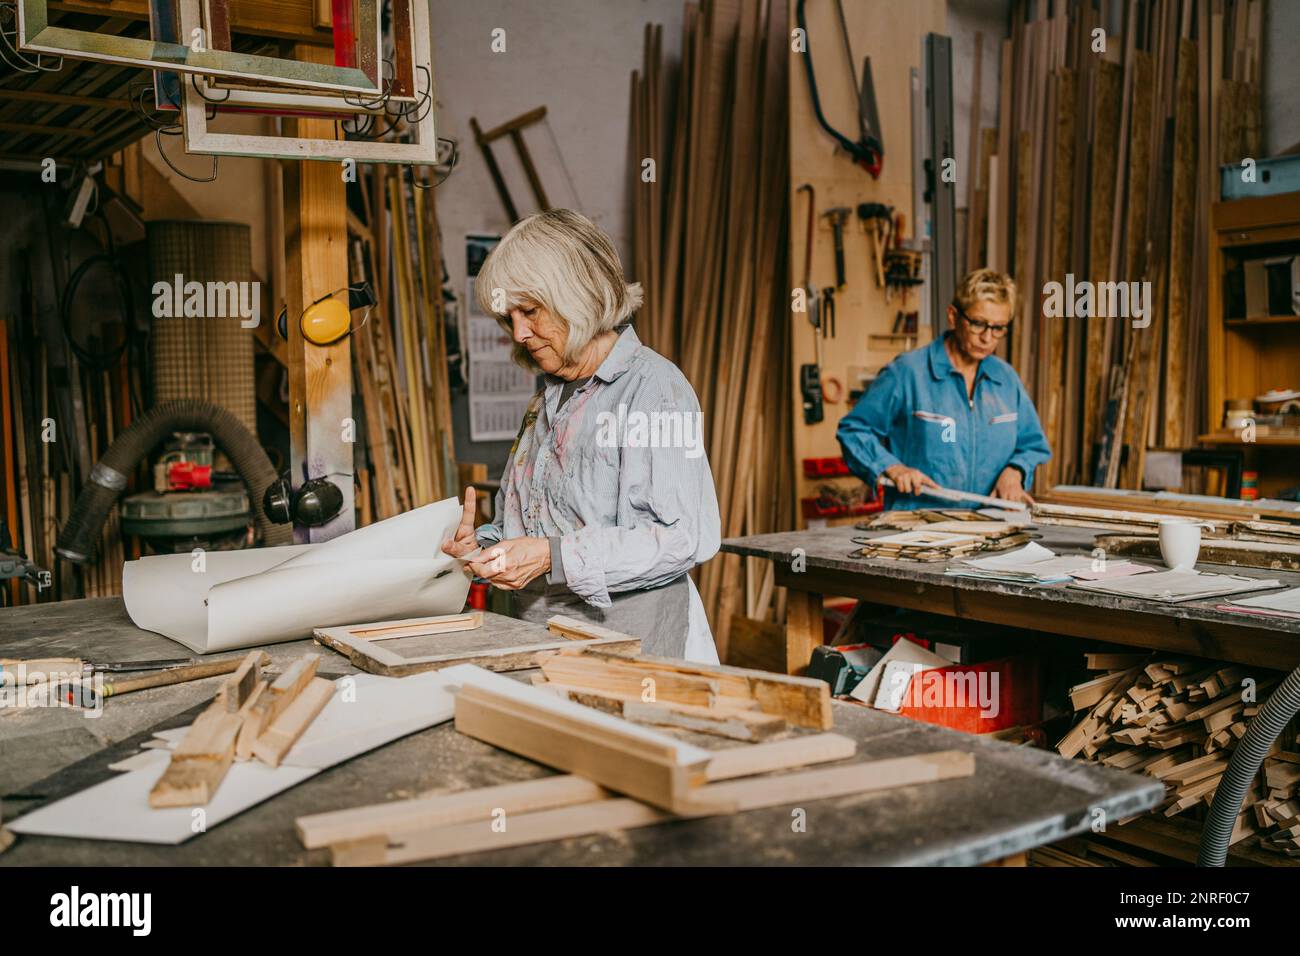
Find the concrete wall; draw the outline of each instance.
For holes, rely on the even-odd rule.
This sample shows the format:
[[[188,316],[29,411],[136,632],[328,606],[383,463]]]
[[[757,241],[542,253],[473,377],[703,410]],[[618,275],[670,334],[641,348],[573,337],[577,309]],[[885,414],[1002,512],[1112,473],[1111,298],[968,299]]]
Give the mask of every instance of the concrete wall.
[[[465,288],[465,235],[472,233],[502,234],[511,226],[468,125],[473,116],[484,130],[540,106],[547,106],[549,123],[530,127],[523,135],[552,205],[577,208],[611,235],[627,268],[631,258],[631,216],[628,186],[628,104],[631,72],[641,67],[644,24],[663,24],[665,59],[678,60],[683,0],[550,0],[524,3],[517,0],[431,0],[435,66],[438,88],[438,133],[460,142],[460,165],[438,192],[438,212],[452,285],[463,299]],[[463,397],[455,402],[458,458],[488,463],[494,477],[504,463],[510,443],[469,443]],[[501,140],[493,148],[521,217],[537,211],[510,142]],[[493,30],[505,30],[505,52],[492,53]]]

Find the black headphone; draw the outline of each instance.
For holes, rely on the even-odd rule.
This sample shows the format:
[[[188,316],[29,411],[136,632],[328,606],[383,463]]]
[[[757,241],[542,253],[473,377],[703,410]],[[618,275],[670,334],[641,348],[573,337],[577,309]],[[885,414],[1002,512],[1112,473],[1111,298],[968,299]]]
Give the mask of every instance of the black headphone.
[[[267,518],[277,524],[288,524],[293,523],[309,527],[325,525],[341,512],[344,504],[343,494],[339,487],[324,477],[313,478],[306,481],[296,490],[291,487],[287,471],[269,485],[264,494],[262,506]]]

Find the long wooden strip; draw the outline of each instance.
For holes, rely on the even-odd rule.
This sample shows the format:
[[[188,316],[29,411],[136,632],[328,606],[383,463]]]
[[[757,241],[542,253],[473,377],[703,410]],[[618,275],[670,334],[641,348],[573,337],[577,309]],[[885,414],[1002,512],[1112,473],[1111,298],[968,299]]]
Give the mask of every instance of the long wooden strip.
[[[438,826],[491,819],[494,813],[515,814],[618,798],[616,794],[578,775],[562,775],[484,788],[304,816],[295,820],[295,828],[304,847],[310,849],[354,840],[427,830]],[[706,779],[712,783],[777,770],[783,770],[846,759],[855,753],[854,741],[835,734],[819,734],[717,751],[706,767]]]
[[[590,688],[548,682],[538,685],[561,694],[574,702],[601,710],[640,724],[672,727],[749,742],[757,741],[784,731],[788,725],[781,717],[752,710],[729,707],[707,707],[659,702],[647,703],[639,697],[594,691]]]
[[[391,841],[371,840],[333,846],[332,854],[334,865],[388,865],[420,861],[570,838],[610,830],[635,828],[679,818],[631,799],[615,799],[513,816],[501,832],[479,820],[401,836]],[[976,767],[973,755],[956,751],[943,752],[853,764],[741,781],[711,784],[700,789],[711,800],[733,804],[738,811],[753,810],[972,776]]]
[[[719,681],[705,677],[668,671],[651,672],[608,657],[600,659],[557,652],[541,661],[541,667],[548,680],[561,684],[655,702],[674,703],[706,708],[714,703],[719,694]]]
[[[332,697],[334,692],[334,682],[321,678],[313,678],[296,698],[253,744],[253,755],[272,767],[276,767]]]

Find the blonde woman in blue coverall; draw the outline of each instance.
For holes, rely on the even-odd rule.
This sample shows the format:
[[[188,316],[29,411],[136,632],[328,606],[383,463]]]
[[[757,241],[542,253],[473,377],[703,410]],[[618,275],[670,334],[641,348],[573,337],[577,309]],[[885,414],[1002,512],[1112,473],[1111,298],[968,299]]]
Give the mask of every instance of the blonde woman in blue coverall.
[[[883,474],[896,486],[886,490],[886,508],[953,508],[955,503],[925,495],[925,488],[937,486],[1027,503],[1035,469],[1052,455],[1036,411],[1013,367],[992,353],[1010,329],[1016,306],[1016,287],[1010,276],[983,268],[964,277],[947,312],[949,331],[926,347],[900,355],[883,370],[851,412],[840,421],[837,434],[847,464],[854,474],[873,486]]]

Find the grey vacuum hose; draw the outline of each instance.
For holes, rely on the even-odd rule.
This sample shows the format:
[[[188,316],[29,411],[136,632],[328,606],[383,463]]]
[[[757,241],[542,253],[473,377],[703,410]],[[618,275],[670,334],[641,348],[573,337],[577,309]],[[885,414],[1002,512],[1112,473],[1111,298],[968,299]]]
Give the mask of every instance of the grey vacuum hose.
[[[1300,668],[1296,668],[1271,695],[1251,722],[1245,735],[1232,753],[1228,766],[1216,791],[1210,811],[1203,828],[1197,859],[1197,866],[1224,867],[1231,837],[1245,796],[1275,740],[1300,708]]]
[[[168,436],[175,431],[197,431],[211,434],[216,445],[224,451],[247,486],[255,517],[255,524],[265,545],[292,544],[292,527],[272,523],[264,514],[260,505],[267,487],[277,479],[273,466],[257,440],[233,414],[218,405],[198,399],[181,399],[160,403],[137,419],[119,435],[94,467],[59,535],[56,551],[60,556],[77,563],[89,563],[108,513],[127,483],[127,476],[136,465]]]

